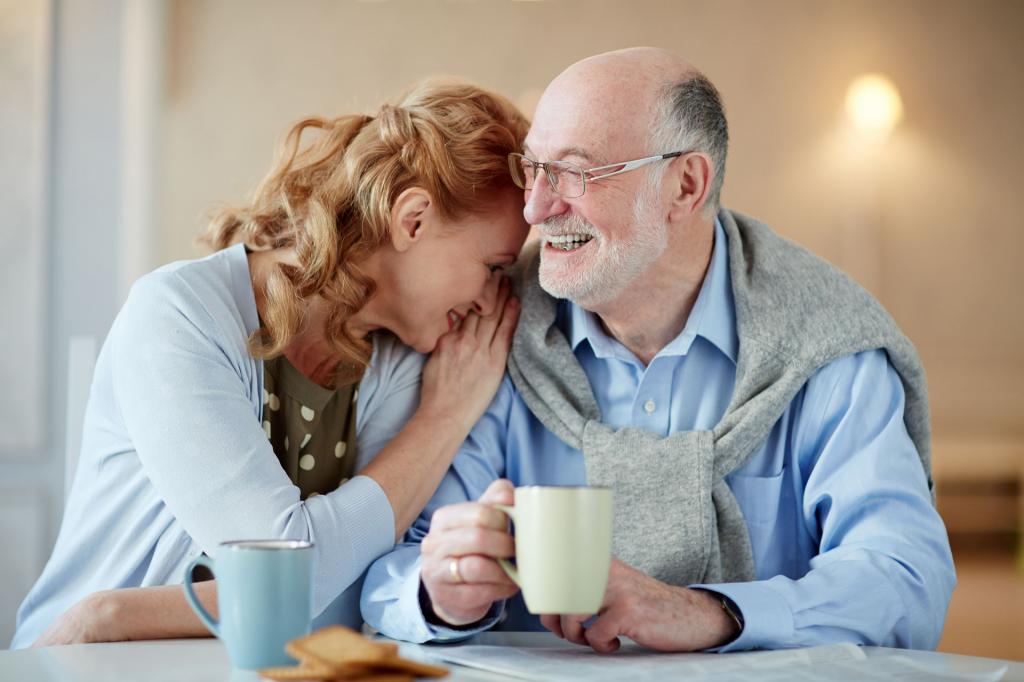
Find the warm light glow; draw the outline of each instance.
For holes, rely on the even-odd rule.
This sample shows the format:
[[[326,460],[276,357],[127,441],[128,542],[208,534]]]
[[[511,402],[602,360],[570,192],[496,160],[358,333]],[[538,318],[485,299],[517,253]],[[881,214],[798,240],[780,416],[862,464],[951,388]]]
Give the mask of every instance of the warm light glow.
[[[869,74],[857,78],[848,89],[846,97],[846,112],[857,131],[869,137],[884,137],[889,134],[902,117],[903,111],[902,102],[898,91],[889,79],[879,74]]]

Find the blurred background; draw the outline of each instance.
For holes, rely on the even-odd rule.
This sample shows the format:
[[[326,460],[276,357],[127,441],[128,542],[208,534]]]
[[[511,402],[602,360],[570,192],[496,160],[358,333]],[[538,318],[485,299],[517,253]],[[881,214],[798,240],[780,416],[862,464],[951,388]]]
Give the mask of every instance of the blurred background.
[[[529,113],[547,82],[567,65],[587,55],[636,44],[668,47],[693,61],[721,89],[732,134],[723,203],[755,216],[846,270],[879,297],[917,346],[928,371],[935,437],[934,458],[939,504],[953,539],[960,580],[940,650],[1024,660],[1024,573],[1015,567],[1024,516],[1024,316],[1019,279],[1024,232],[1015,202],[1024,185],[1024,3],[1009,0],[676,0],[334,0],[0,0],[0,344],[0,522],[0,646],[6,646],[13,631],[15,610],[48,558],[59,528],[66,482],[73,467],[92,360],[133,279],[164,262],[202,255],[194,240],[214,204],[241,202],[269,167],[276,143],[290,124],[305,115],[372,111],[425,75],[454,74],[502,91]]]

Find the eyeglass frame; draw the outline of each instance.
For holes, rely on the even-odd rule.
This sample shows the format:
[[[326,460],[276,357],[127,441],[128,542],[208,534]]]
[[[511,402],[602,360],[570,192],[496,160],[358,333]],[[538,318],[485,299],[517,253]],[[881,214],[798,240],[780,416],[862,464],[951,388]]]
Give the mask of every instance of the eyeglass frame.
[[[533,165],[535,180],[538,168],[544,170],[549,185],[553,192],[564,198],[579,198],[586,193],[587,175],[596,171],[623,166],[619,170],[590,178],[591,182],[621,174],[661,160],[665,160],[678,157],[691,153],[697,150],[686,150],[661,154],[623,162],[608,164],[588,169],[583,168],[577,164],[566,161],[556,161],[542,162],[534,160],[520,153],[513,152],[508,155],[509,171],[515,182],[516,174],[514,168],[515,159],[524,159]],[[581,191],[579,195],[569,196],[561,193],[548,170],[548,166],[553,163],[557,163],[577,168],[580,172],[581,186]],[[526,191],[532,191],[533,188],[519,187]]]

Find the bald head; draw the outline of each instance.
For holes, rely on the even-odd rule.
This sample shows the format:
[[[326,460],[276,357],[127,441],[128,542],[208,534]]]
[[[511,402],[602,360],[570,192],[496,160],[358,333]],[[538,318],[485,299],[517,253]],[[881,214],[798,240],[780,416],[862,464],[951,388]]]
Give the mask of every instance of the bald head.
[[[586,58],[570,66],[551,82],[549,89],[565,87],[574,88],[584,85],[597,92],[615,94],[621,100],[632,100],[638,104],[651,103],[667,86],[700,74],[695,67],[677,55],[661,48],[637,47],[613,51]]]
[[[555,78],[545,91],[538,105],[536,118],[541,118],[553,109],[561,111],[560,121],[567,122],[573,118],[585,127],[599,127],[609,130],[616,130],[616,138],[630,131],[641,135],[650,129],[656,105],[668,86],[698,74],[695,68],[677,55],[662,49],[642,47],[614,51],[586,58],[572,65]]]
[[[593,167],[646,156],[679,151],[699,151],[706,154],[713,168],[713,178],[705,206],[711,213],[717,209],[724,172],[728,136],[725,115],[717,90],[694,66],[674,53],[660,48],[636,47],[595,55],[573,64],[555,78],[544,92],[537,106],[532,127],[526,141],[527,151],[543,152],[540,158],[557,159],[574,149],[588,152],[582,158]]]

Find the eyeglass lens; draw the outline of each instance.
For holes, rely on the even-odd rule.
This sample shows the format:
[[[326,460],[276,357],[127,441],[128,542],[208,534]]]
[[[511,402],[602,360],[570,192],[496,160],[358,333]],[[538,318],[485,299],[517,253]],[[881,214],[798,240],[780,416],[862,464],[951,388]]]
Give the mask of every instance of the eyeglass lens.
[[[520,188],[528,190],[532,189],[536,178],[538,166],[543,168],[554,191],[563,196],[570,198],[582,196],[584,187],[583,171],[580,167],[568,162],[554,161],[543,164],[539,164],[521,155],[511,155],[509,161],[511,173],[514,181]]]

